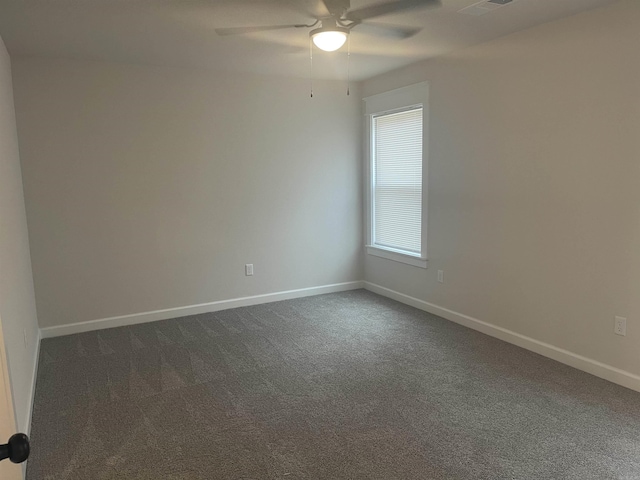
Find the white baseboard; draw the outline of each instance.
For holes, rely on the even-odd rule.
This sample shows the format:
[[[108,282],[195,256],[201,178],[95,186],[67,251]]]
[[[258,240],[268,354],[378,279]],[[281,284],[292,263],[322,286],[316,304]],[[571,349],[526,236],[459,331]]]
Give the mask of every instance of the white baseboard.
[[[349,282],[292,290],[212,302],[201,304],[106,318],[40,329],[40,338],[48,338],[96,330],[149,322],[277,301],[362,288],[439,316],[467,327],[518,346],[620,385],[640,392],[640,376],[574,353],[569,351],[472,317],[401,293],[366,281]],[[33,406],[36,370],[34,375],[30,401]],[[31,408],[29,414],[29,426],[31,419]]]
[[[609,381],[640,392],[640,376],[574,353],[544,342],[539,341],[512,331],[436,305],[369,282],[363,282],[365,289],[419,309],[439,316],[472,329],[534,352]]]
[[[41,328],[41,338],[48,338],[110,328],[137,324],[186,316],[205,313],[283,300],[363,288],[365,282],[359,281],[347,282],[271,293],[200,304],[132,314],[87,321],[51,327]]]

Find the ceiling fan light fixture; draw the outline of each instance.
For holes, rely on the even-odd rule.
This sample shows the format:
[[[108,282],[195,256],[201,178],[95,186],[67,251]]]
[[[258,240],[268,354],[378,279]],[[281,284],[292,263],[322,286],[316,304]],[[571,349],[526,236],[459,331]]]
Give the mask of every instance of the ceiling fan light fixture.
[[[316,29],[311,31],[310,34],[314,44],[320,49],[329,52],[335,51],[342,47],[345,43],[350,30],[346,28],[335,26],[325,27]]]

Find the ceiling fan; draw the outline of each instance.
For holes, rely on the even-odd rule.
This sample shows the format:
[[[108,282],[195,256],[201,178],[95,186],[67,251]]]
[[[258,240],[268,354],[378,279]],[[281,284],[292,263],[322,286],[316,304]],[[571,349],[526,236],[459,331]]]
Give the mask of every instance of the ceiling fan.
[[[301,24],[221,28],[214,29],[218,35],[231,35],[292,28],[310,28],[317,27],[310,31],[309,36],[317,47],[325,51],[335,51],[343,46],[351,30],[360,25],[368,27],[372,33],[401,38],[408,38],[416,34],[421,29],[413,27],[405,27],[393,25],[364,23],[374,18],[407,10],[420,7],[441,7],[441,0],[398,0],[376,4],[353,10],[350,10],[350,0],[317,0],[315,7],[313,12],[306,12],[315,22],[308,24]]]

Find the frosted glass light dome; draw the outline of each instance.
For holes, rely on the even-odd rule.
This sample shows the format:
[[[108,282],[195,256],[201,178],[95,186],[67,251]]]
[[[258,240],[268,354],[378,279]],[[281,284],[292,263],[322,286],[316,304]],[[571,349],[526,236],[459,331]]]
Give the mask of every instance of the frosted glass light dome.
[[[329,52],[337,50],[343,46],[347,38],[347,33],[337,30],[325,30],[313,34],[312,38],[315,45],[322,50]]]

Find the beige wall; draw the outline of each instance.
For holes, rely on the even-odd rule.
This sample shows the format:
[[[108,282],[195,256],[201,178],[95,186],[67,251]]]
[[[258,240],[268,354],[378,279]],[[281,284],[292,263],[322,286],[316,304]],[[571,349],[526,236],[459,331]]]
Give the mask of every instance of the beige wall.
[[[24,201],[12,88],[11,67],[9,56],[0,38],[0,316],[2,332],[0,338],[4,337],[18,430],[28,432],[34,369],[35,365],[38,331]],[[3,443],[8,439],[0,438]]]
[[[424,62],[364,82],[363,97],[425,80],[430,82],[429,212],[428,245],[429,268],[425,270],[368,255],[365,260],[366,280],[640,375],[640,54],[640,1],[631,0],[521,32],[435,60]],[[628,316],[628,333],[625,338],[613,334],[614,315]],[[438,269],[444,270],[444,285],[436,282]]]
[[[229,75],[174,69],[56,60],[14,59],[14,84],[39,319],[43,327],[361,279],[361,167],[359,105],[360,93],[356,86],[348,98],[344,82],[314,82],[314,99],[309,98],[309,81],[246,75]],[[244,263],[254,263],[255,276],[244,276]]]

